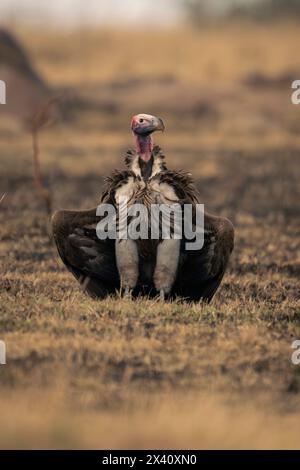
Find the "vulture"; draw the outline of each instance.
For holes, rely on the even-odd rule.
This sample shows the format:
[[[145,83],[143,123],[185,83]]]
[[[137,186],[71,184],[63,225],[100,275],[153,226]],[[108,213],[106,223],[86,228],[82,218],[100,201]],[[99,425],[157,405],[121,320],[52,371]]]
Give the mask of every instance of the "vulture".
[[[152,204],[163,204],[169,206],[176,203],[181,209],[186,203],[192,207],[193,225],[195,221],[195,209],[200,199],[190,174],[182,170],[176,171],[167,168],[164,155],[160,147],[154,144],[153,135],[155,131],[164,130],[164,124],[160,118],[146,114],[138,114],[131,119],[131,126],[136,148],[128,150],[125,156],[125,169],[115,171],[107,178],[98,208],[82,211],[58,210],[52,217],[52,231],[59,255],[69,271],[73,274],[86,292],[94,298],[101,298],[119,292],[131,297],[143,295],[150,297],[160,296],[161,300],[181,297],[189,301],[199,301],[210,302],[218,288],[224,275],[234,245],[234,228],[228,219],[204,212],[201,247],[187,248],[186,240],[184,235],[180,238],[174,236],[174,218],[169,238],[162,237],[162,220],[159,221],[159,236],[154,239],[150,237],[100,237],[97,228],[103,214],[99,215],[99,208],[108,206],[116,209],[117,221],[122,220],[123,203],[125,197],[127,209],[135,204],[141,204],[149,213]],[[148,218],[143,224],[147,232],[151,235]],[[130,218],[128,211],[125,218],[127,223]]]

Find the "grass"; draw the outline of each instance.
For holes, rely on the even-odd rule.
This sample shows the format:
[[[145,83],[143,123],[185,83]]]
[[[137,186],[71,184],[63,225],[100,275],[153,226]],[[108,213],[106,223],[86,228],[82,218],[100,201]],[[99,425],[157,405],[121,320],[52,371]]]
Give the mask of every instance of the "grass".
[[[0,448],[299,448],[300,398],[300,368],[291,363],[291,342],[300,337],[299,281],[299,108],[290,104],[290,84],[288,80],[278,85],[275,79],[297,71],[299,59],[296,49],[298,30],[293,24],[277,24],[270,26],[234,26],[197,32],[85,31],[68,33],[20,30],[19,35],[31,50],[36,64],[50,82],[58,86],[72,85],[85,96],[111,104],[111,110],[77,112],[71,122],[48,129],[41,135],[41,158],[54,194],[55,208],[85,208],[94,206],[99,199],[104,176],[115,166],[121,166],[120,157],[131,143],[129,117],[141,111],[161,115],[166,122],[167,132],[156,137],[164,149],[171,167],[188,169],[192,172],[207,210],[230,218],[236,227],[236,244],[229,270],[213,303],[209,306],[181,302],[165,303],[145,299],[134,302],[117,298],[95,301],[87,298],[59,260],[48,236],[48,221],[34,188],[31,176],[30,138],[4,116],[0,116],[0,162],[1,194],[6,193],[1,205],[0,339],[7,343],[7,364],[0,367]],[[269,84],[266,88],[244,83],[254,72],[263,75]]]

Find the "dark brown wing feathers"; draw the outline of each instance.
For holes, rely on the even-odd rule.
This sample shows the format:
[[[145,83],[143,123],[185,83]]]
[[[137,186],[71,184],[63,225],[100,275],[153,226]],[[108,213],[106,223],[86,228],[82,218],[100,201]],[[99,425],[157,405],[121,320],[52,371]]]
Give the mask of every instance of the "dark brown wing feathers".
[[[52,225],[53,237],[57,247],[59,255],[66,266],[90,295],[94,297],[102,297],[114,292],[119,283],[119,277],[116,265],[114,247],[114,243],[110,240],[103,241],[98,239],[95,228],[100,219],[96,215],[96,208],[88,211],[57,211],[52,218]]]

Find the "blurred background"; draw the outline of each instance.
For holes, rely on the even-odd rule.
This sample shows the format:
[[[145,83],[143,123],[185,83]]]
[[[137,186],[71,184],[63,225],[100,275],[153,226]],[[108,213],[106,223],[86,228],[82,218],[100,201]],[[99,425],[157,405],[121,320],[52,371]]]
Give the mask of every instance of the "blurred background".
[[[210,20],[226,20],[234,18],[249,18],[257,20],[268,20],[299,15],[300,8],[298,0],[164,0],[153,7],[153,3],[149,0],[128,0],[124,1],[115,0],[113,4],[107,0],[89,0],[88,4],[83,0],[65,0],[61,1],[55,0],[50,3],[43,3],[36,0],[3,0],[0,7],[1,16],[6,21],[24,22],[40,24],[44,22],[48,25],[68,27],[76,27],[82,25],[95,25],[132,24],[136,23],[150,27],[149,19],[151,18],[152,25],[169,26],[180,23],[186,18],[196,24],[200,24]]]
[[[299,369],[290,365],[290,342],[299,336],[299,206],[300,108],[291,103],[291,83],[300,77],[299,31],[300,7],[299,0],[113,0],[53,0],[47,3],[36,0],[0,0],[0,77],[7,85],[7,105],[0,105],[0,215],[1,299],[0,338],[7,343],[7,365],[0,368],[1,412],[0,446],[15,447],[142,447],[196,448],[299,447],[300,383]],[[84,209],[98,205],[104,178],[114,168],[123,167],[123,155],[131,144],[130,116],[142,112],[163,117],[167,131],[154,137],[166,154],[168,167],[190,170],[207,210],[232,219],[236,229],[236,244],[230,268],[212,307],[150,304],[146,301],[136,304],[111,300],[96,303],[86,298],[60,263],[49,241],[47,209]]]

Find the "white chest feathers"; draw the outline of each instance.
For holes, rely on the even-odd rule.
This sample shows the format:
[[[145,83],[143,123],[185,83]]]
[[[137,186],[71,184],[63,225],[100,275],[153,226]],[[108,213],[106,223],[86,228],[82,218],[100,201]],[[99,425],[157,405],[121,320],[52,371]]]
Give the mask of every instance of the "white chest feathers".
[[[130,177],[125,184],[116,190],[115,199],[118,205],[127,198],[127,204],[131,205],[137,202],[149,206],[149,204],[168,204],[168,205],[176,203],[178,199],[173,187],[167,183],[161,182],[157,178],[153,178],[147,181],[138,178]]]

